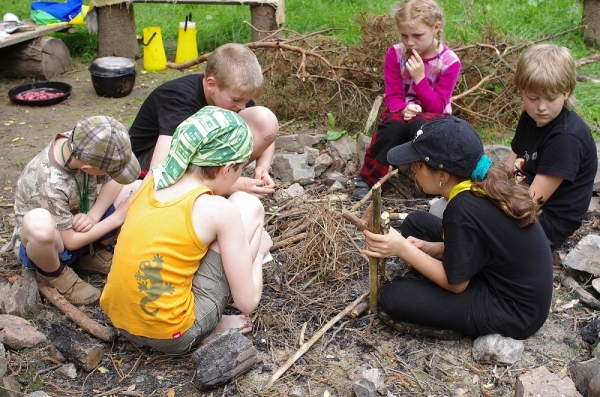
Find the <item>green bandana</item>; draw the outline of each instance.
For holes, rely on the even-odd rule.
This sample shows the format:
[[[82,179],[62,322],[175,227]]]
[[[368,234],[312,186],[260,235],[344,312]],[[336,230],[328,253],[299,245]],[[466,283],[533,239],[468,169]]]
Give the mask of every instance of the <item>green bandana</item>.
[[[231,161],[235,163],[244,163],[248,161],[252,152],[253,144],[253,137],[246,123],[237,113],[214,106],[206,106],[180,124],[175,131],[168,156],[164,162],[152,168],[156,181],[156,188],[161,189],[173,185],[185,172],[189,164],[200,166],[222,166]]]

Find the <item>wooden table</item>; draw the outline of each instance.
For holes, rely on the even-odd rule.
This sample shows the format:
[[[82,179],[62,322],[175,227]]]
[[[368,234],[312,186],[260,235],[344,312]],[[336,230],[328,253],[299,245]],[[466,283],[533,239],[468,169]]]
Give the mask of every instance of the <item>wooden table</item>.
[[[52,33],[57,32],[66,31],[69,33],[73,33],[76,29],[73,25],[66,23],[62,23],[47,25],[35,25],[31,20],[25,20],[26,27],[22,27],[18,30],[12,33],[10,37],[0,41],[0,48],[6,47]]]

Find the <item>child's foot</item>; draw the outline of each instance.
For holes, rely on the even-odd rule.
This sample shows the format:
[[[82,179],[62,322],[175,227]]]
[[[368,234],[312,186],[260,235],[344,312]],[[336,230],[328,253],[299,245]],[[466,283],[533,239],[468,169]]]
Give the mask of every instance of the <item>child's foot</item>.
[[[250,318],[242,314],[243,315],[223,315],[221,319],[213,331],[206,338],[202,340],[201,345],[205,344],[212,338],[216,335],[225,331],[229,329],[238,329],[241,334],[245,334],[251,332],[252,328],[252,324]]]

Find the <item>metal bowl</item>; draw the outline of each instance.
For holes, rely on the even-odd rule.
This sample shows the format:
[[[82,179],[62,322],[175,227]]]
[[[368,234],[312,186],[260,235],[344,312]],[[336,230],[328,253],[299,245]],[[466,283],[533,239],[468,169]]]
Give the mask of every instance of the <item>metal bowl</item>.
[[[13,88],[8,92],[9,100],[18,105],[35,106],[49,106],[63,101],[69,97],[72,90],[72,86],[66,83],[61,82],[39,81],[20,85]],[[63,95],[48,99],[34,100],[18,99],[17,94],[23,94],[30,91],[42,91],[42,90],[47,92],[64,94]]]

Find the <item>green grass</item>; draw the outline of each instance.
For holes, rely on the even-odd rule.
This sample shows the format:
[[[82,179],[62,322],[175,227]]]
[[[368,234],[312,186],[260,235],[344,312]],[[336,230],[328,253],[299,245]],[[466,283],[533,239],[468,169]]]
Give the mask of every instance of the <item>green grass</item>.
[[[558,34],[581,24],[582,10],[582,1],[566,0],[439,0],[446,18],[445,34],[447,42],[457,45],[484,42],[500,43],[503,39],[531,41]],[[250,27],[243,21],[250,21],[250,10],[249,6],[224,5],[153,4],[135,3],[135,15],[137,34],[142,35],[143,27],[160,26],[168,59],[173,60],[175,55],[179,22],[184,21],[187,14],[192,12],[192,21],[196,23],[198,50],[200,54],[211,51],[218,46],[227,42],[249,42],[251,37]],[[331,28],[337,29],[329,34],[346,44],[358,44],[361,34],[355,22],[356,15],[363,13],[390,14],[396,0],[286,0],[285,21],[284,27],[301,34]],[[76,34],[59,36],[68,46],[76,64],[87,64],[96,57],[97,36],[89,33],[83,25]],[[576,93],[578,100],[577,110],[589,123],[597,128],[600,122],[600,90],[595,83],[579,83]],[[568,47],[576,59],[595,53],[584,45],[581,29],[571,33],[557,36],[552,42]],[[4,9],[16,14],[22,19],[28,18],[31,0],[4,0]],[[600,61],[581,67],[580,74],[600,77]]]

